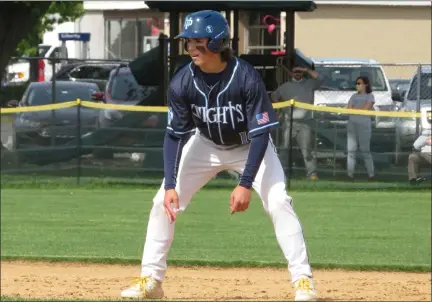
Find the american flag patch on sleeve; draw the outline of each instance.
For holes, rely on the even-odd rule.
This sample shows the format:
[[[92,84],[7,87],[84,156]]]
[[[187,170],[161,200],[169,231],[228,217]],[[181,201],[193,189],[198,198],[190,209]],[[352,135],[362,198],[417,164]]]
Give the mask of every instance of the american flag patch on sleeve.
[[[262,112],[264,113],[260,113],[256,115],[256,117],[258,125],[260,125],[265,124],[269,122],[269,117],[268,112]]]

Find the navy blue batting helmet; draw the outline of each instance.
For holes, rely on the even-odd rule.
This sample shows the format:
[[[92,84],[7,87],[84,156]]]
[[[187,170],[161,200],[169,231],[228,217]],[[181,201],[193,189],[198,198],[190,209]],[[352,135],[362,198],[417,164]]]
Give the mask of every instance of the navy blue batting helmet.
[[[207,46],[210,51],[217,53],[229,48],[230,40],[230,29],[227,21],[219,12],[210,10],[205,10],[196,12],[187,15],[184,22],[183,31],[177,36],[174,38],[210,38]]]

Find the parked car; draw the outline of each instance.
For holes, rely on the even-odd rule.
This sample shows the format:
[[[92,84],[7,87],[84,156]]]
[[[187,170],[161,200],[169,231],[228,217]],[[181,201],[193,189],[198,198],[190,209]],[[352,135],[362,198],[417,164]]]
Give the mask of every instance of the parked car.
[[[25,56],[13,61],[7,67],[6,83],[10,84],[21,84],[25,83],[30,80],[30,61],[28,56]],[[37,57],[45,59],[42,60],[44,67],[43,72],[45,80],[49,81],[51,79],[53,72],[53,67],[51,63],[51,59],[59,58],[62,50],[59,46],[44,44],[39,44]],[[55,71],[59,70],[61,64],[56,64],[55,68],[54,66]],[[67,59],[68,56],[67,47],[64,51]]]
[[[15,149],[28,145],[49,145],[54,141],[56,145],[65,143],[76,137],[78,133],[77,128],[78,122],[77,107],[72,107],[53,110],[17,113],[15,117],[15,135],[13,144]],[[100,92],[100,90],[97,85],[93,83],[58,81],[55,87],[55,103],[61,103],[73,101],[79,98],[83,100],[91,100],[94,94]],[[53,97],[52,82],[33,82],[28,86],[20,102],[15,104],[19,107],[25,107],[52,104]],[[90,108],[81,107],[80,111],[81,135],[94,131],[94,127],[99,114],[99,110]]]
[[[409,87],[410,79],[389,79],[389,81],[391,88],[393,91],[397,91],[401,96],[402,98],[406,95],[405,94]],[[401,99],[402,102],[403,99]]]
[[[133,148],[140,147],[159,146],[163,139],[163,135],[152,130],[159,130],[163,132],[165,128],[166,117],[166,113],[140,112],[121,111],[112,109],[101,109],[96,126],[97,129],[112,129],[111,134],[107,130],[107,135],[113,135],[109,145],[130,148],[131,153]],[[158,86],[140,86],[131,72],[128,66],[122,65],[111,71],[104,95],[100,95],[99,100],[107,104],[158,106],[163,105],[159,102],[164,99]],[[107,148],[93,150],[93,156],[101,158],[112,158],[115,153],[113,149]],[[147,132],[140,132],[136,129],[148,128]]]
[[[400,111],[405,112],[419,112],[424,109],[430,108],[432,100],[432,72],[431,65],[421,67],[420,78],[420,83],[419,80],[419,75],[417,72],[412,76],[408,89],[401,106]],[[421,125],[420,120],[418,123],[416,118],[396,118],[396,133],[395,162],[401,164],[405,162],[408,156],[407,153],[411,150],[413,142],[415,141],[417,132],[417,123],[419,126],[419,132],[421,132]],[[420,90],[418,89],[420,85]]]
[[[104,90],[109,78],[111,71],[122,64],[122,62],[94,62],[88,61],[86,62],[77,62],[64,65],[61,68],[55,75],[55,80],[68,81],[79,81],[83,82],[96,83],[102,91]]]

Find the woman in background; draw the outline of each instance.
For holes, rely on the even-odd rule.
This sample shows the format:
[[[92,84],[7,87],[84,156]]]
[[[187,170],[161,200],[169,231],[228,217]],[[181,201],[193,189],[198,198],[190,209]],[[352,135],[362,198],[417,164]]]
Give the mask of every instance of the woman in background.
[[[347,148],[348,152],[347,161],[347,172],[349,179],[353,180],[356,162],[356,151],[359,149],[363,157],[367,172],[370,180],[374,180],[375,178],[374,164],[370,150],[370,145],[372,126],[371,117],[366,115],[356,115],[352,114],[349,118],[347,126]],[[357,93],[352,95],[348,103],[348,109],[372,110],[375,101],[370,83],[369,78],[365,76],[361,76],[356,79],[356,87]]]

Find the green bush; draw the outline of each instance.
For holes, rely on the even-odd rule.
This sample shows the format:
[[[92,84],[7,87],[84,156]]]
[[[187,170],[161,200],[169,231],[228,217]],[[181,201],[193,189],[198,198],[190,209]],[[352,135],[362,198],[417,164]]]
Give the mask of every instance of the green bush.
[[[21,100],[22,97],[24,93],[27,88],[29,83],[27,82],[28,83],[17,85],[10,85],[3,87],[0,88],[0,106],[3,107],[7,107],[7,103],[12,100]]]

